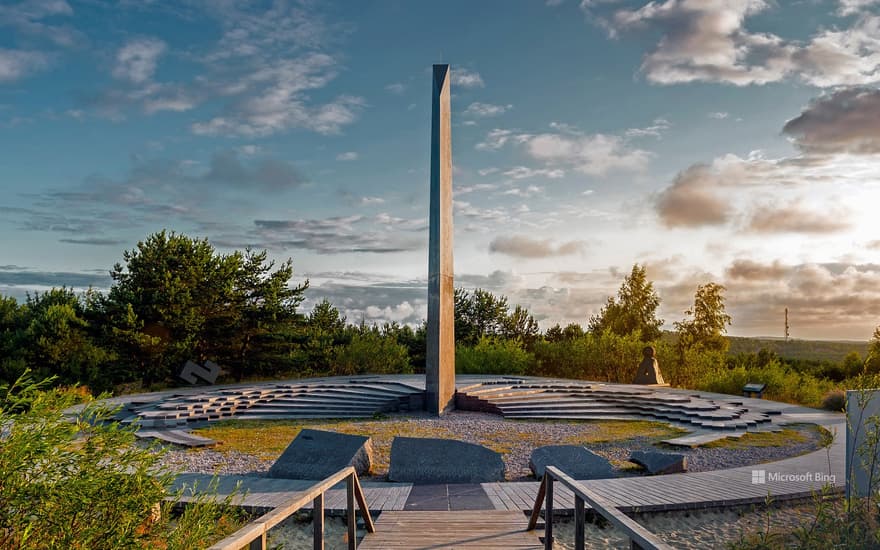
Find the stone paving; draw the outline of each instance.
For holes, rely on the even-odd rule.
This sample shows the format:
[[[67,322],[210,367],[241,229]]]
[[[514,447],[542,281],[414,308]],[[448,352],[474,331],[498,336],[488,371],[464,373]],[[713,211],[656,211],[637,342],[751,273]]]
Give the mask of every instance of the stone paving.
[[[827,415],[821,411],[758,399],[660,387],[529,377],[459,375],[457,379],[456,407],[461,410],[489,412],[513,419],[599,420],[604,419],[661,421],[687,429],[691,433],[666,441],[671,444],[693,446],[726,437],[738,437],[747,432],[780,430],[783,424],[801,422],[823,423]],[[419,375],[370,376],[322,378],[222,386],[209,386],[122,397],[112,400],[123,407],[118,419],[125,423],[139,422],[142,437],[154,437],[181,445],[204,446],[211,442],[188,434],[187,430],[223,419],[301,419],[368,418],[384,413],[421,410],[424,405],[424,377]]]

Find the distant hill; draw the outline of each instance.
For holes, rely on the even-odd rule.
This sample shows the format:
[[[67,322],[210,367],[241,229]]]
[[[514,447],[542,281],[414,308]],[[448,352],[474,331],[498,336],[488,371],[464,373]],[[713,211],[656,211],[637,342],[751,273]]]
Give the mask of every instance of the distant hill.
[[[869,342],[851,341],[827,341],[790,339],[786,341],[781,338],[761,337],[757,338],[747,337],[730,337],[730,354],[743,353],[757,353],[762,347],[772,351],[782,357],[792,359],[825,360],[839,362],[850,352],[855,351],[864,358],[869,346]]]

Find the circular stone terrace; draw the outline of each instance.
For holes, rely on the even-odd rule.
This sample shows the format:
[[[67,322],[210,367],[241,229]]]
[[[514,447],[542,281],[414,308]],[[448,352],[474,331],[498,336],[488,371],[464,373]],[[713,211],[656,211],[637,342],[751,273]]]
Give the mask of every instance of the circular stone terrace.
[[[843,487],[845,418],[841,414],[759,399],[672,388],[518,376],[456,376],[456,409],[496,414],[504,418],[551,421],[652,420],[688,430],[662,443],[691,447],[749,433],[782,431],[785,425],[811,423],[825,427],[837,436],[830,448],[761,465],[693,473],[593,480],[584,482],[624,510],[671,510],[764,502],[769,494],[776,500],[804,498],[830,481],[836,491]],[[420,412],[424,409],[424,375],[368,375],[187,388],[114,398],[108,401],[121,406],[118,418],[123,423],[139,422],[139,436],[194,447],[215,443],[188,431],[221,420],[304,420],[376,418],[388,413]],[[241,481],[242,504],[267,509],[311,485],[314,481],[275,479],[253,476],[221,475],[219,493],[229,492]],[[538,482],[495,482],[481,484],[491,508],[528,510],[533,506]],[[365,481],[368,503],[377,510],[404,510],[412,489],[412,484]],[[207,486],[205,474],[180,474],[177,486]],[[330,510],[345,508],[343,491],[329,492],[326,507]],[[562,490],[556,497],[559,509],[572,509],[574,497]],[[761,484],[753,474],[760,467],[766,473]]]

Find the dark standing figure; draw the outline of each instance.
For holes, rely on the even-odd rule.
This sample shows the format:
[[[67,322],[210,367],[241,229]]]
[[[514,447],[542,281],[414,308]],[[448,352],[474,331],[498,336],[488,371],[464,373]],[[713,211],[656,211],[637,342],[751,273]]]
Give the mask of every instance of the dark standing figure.
[[[639,365],[637,373],[633,382],[634,384],[651,385],[660,385],[665,384],[657,361],[655,355],[655,349],[650,346],[646,346],[643,350],[643,359]]]

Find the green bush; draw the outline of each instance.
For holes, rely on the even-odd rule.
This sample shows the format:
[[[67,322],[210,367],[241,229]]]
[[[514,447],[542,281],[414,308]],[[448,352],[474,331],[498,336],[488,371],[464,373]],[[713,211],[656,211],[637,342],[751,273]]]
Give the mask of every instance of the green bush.
[[[638,331],[623,337],[607,330],[601,333],[588,333],[576,338],[552,341],[544,340],[535,344],[536,367],[529,374],[554,377],[627,383],[631,383],[643,357],[642,350],[646,344],[641,340]],[[649,343],[655,347],[662,374],[668,381],[667,362],[674,356],[671,346],[664,342],[659,341]]]
[[[340,375],[365,374],[365,373],[380,374],[409,373],[411,369],[407,349],[392,338],[384,336],[373,330],[356,331],[352,336],[350,342],[335,348],[334,365],[335,374]]]
[[[70,422],[62,413],[75,399],[73,392],[43,391],[44,384],[34,384],[22,378],[11,386],[0,386],[0,424],[3,428],[0,470],[0,548],[57,549],[79,549],[190,548],[222,535],[236,527],[237,520],[225,512],[227,502],[208,503],[204,498],[178,518],[172,518],[171,509],[173,502],[165,502],[171,475],[157,473],[155,468],[161,456],[156,450],[135,445],[134,428],[108,421],[115,411],[94,402],[86,405]]]
[[[483,337],[472,347],[461,345],[456,346],[456,372],[463,374],[500,374],[523,375],[529,371],[534,362],[534,356],[523,349],[517,340],[504,340],[493,338]]]
[[[833,382],[788,368],[774,360],[761,367],[735,366],[731,368],[720,368],[707,372],[697,384],[695,389],[713,392],[737,395],[741,394],[743,386],[750,382],[760,382],[767,385],[763,396],[768,399],[817,407],[821,406],[824,394],[835,388]]]
[[[535,365],[530,375],[578,379],[585,379],[589,378],[591,364],[585,350],[585,346],[582,337],[573,340],[541,341],[537,342],[534,349],[535,359]]]

